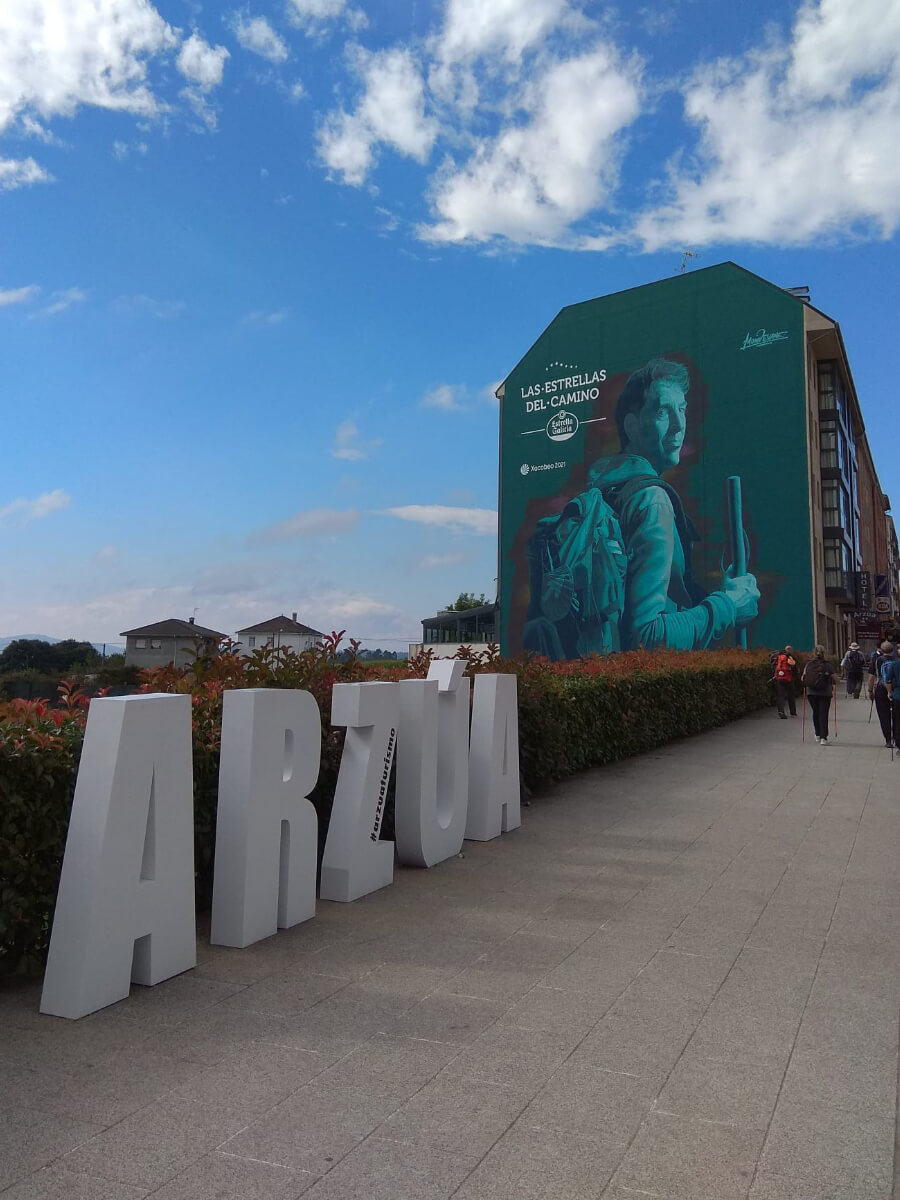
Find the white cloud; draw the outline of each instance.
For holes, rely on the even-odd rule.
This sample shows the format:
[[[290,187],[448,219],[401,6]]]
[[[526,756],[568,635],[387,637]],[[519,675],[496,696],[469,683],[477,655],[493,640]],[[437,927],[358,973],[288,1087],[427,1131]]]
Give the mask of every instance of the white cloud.
[[[252,544],[264,545],[275,544],[311,536],[328,535],[345,532],[354,528],[359,518],[359,513],[354,510],[338,510],[323,508],[302,511],[282,521],[265,527],[250,534],[247,540]]]
[[[26,113],[20,117],[19,126],[24,136],[34,138],[48,145],[61,145],[60,140],[31,115]]]
[[[34,315],[40,317],[46,317],[59,314],[76,304],[84,302],[87,298],[87,294],[82,288],[75,287],[51,293],[49,304],[37,311]]]
[[[446,529],[452,532],[495,536],[497,532],[497,514],[495,510],[436,505],[409,505],[380,510],[381,515],[392,516],[402,520]]]
[[[129,314],[146,313],[160,320],[172,319],[182,315],[186,307],[184,301],[162,301],[146,294],[121,295],[114,302],[115,309],[122,314]]]
[[[123,630],[171,616],[189,616],[193,601],[190,588],[182,586],[164,587],[137,587],[61,603],[35,605],[29,612],[35,622],[52,636],[69,637],[83,637],[90,640],[113,642]],[[0,620],[18,623],[23,619],[18,615],[0,611]]]
[[[439,35],[432,40],[432,51],[440,64],[457,63],[496,53],[514,63],[528,50],[544,41],[549,34],[561,26],[573,27],[583,22],[568,0],[489,0],[448,0],[443,27]]]
[[[179,94],[192,110],[197,118],[201,121],[208,131],[213,132],[217,129],[218,115],[216,110],[210,102],[209,95],[209,89],[201,86],[190,86],[183,89]]]
[[[54,512],[67,507],[71,504],[71,496],[64,489],[56,489],[52,491],[43,493],[33,499],[17,498],[0,508],[0,522],[12,517],[17,518],[23,523],[44,518]]]
[[[426,554],[419,562],[416,569],[423,570],[435,569],[458,564],[464,561],[465,556],[461,553],[449,553],[445,554]]]
[[[4,307],[28,302],[33,299],[38,295],[40,288],[36,285],[30,285],[15,289],[0,290],[0,307]]]
[[[368,457],[372,450],[381,445],[383,438],[375,438],[368,441],[361,439],[358,426],[350,419],[344,421],[338,426],[335,436],[335,444],[331,452],[332,456],[339,459],[354,461],[362,460]]]
[[[442,242],[488,241],[500,236],[518,243],[553,245],[573,242],[572,226],[608,200],[616,184],[622,149],[620,135],[636,118],[640,109],[640,69],[636,61],[623,59],[612,46],[598,45],[582,55],[550,63],[522,87],[515,100],[519,116],[506,123],[495,136],[477,140],[473,154],[461,166],[449,159],[437,176],[431,193],[436,222],[419,230],[424,239]]]
[[[0,46],[0,130],[8,126],[22,110],[33,109],[46,120],[56,115],[71,116],[79,106],[86,105],[147,115],[158,113],[161,106],[147,84],[147,59],[177,44],[175,32],[147,0],[4,0]]]
[[[278,310],[254,310],[244,315],[241,319],[242,324],[253,326],[275,326],[284,322],[288,316],[288,312],[285,308]]]
[[[251,17],[235,12],[231,19],[231,27],[240,45],[245,49],[272,62],[283,62],[289,57],[289,50],[287,44],[264,17]]]
[[[482,388],[481,395],[482,399],[488,403],[496,407],[500,404],[497,396],[497,392],[503,382],[501,378]]]
[[[29,186],[35,183],[53,181],[53,176],[32,157],[24,159],[10,159],[0,158],[0,191],[7,191]]]
[[[348,4],[346,0],[288,0],[288,14],[293,23],[311,34],[321,32],[327,22],[338,22],[342,25],[354,30],[360,30],[368,26],[368,19],[363,11]]]
[[[443,22],[437,33],[413,45],[399,44],[374,54],[354,47],[349,58],[363,88],[359,102],[328,113],[318,131],[319,160],[347,185],[365,184],[384,147],[426,165],[439,141],[445,153],[427,188],[433,219],[417,227],[418,236],[429,242],[490,242],[501,238],[521,244],[576,246],[604,229],[579,227],[613,198],[625,145],[624,134],[641,112],[642,64],[615,47],[601,22],[587,18],[576,0],[447,0]]]
[[[225,62],[231,55],[225,46],[212,47],[196,30],[182,45],[177,60],[178,69],[186,78],[204,88],[209,88],[220,85],[222,81]]]
[[[633,233],[645,250],[726,241],[801,244],[816,238],[867,235],[889,237],[900,224],[900,156],[885,149],[900,144],[900,5],[862,0],[850,5],[841,0],[809,0],[801,8],[787,44],[768,42],[747,58],[723,60],[697,71],[684,87],[685,116],[701,133],[696,156],[672,161],[663,200],[637,217]]]
[[[350,594],[342,597],[335,597],[328,605],[330,614],[342,618],[357,618],[363,616],[399,616],[401,611],[396,606],[376,600],[370,597]]]
[[[95,557],[98,561],[108,561],[116,557],[118,553],[118,548],[108,543],[97,550]]]
[[[427,391],[420,402],[421,407],[437,408],[446,411],[461,411],[464,407],[465,388],[461,385],[442,384]]]
[[[359,185],[363,183],[374,162],[373,145],[374,139],[371,132],[360,118],[342,112],[328,118],[318,130],[318,149],[320,158],[333,171],[343,176],[343,181],[348,184]]]
[[[342,175],[345,183],[356,185],[363,183],[374,162],[376,147],[380,144],[388,145],[401,154],[420,162],[427,160],[437,134],[437,123],[426,112],[424,81],[418,64],[407,48],[394,48],[374,53],[357,48],[353,56],[355,69],[363,84],[363,94],[354,112],[341,111],[330,115],[319,129],[318,144],[320,158],[333,171]]]

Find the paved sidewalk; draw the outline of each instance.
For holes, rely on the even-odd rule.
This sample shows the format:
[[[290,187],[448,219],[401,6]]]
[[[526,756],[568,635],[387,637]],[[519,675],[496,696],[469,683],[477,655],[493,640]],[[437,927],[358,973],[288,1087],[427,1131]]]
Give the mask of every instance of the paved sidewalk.
[[[891,1200],[893,1184],[900,988],[900,761],[892,764],[866,702],[840,699],[838,742],[823,748],[800,740],[800,720],[777,721],[774,711],[559,786],[526,809],[522,828],[431,871],[398,870],[394,886],[349,906],[322,903],[316,920],[243,952],[201,945],[198,969],[75,1023],[37,1015],[36,988],[0,986],[0,1194],[3,1200],[293,1200],[642,1200]]]

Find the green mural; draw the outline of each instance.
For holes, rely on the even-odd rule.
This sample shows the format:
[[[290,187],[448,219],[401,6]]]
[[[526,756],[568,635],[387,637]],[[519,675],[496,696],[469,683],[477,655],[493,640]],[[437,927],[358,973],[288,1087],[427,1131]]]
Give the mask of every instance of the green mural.
[[[643,646],[695,649],[726,645],[812,644],[813,637],[802,304],[782,290],[730,263],[565,308],[507,378],[501,412],[500,579],[502,643],[507,654],[529,649],[558,660]]]

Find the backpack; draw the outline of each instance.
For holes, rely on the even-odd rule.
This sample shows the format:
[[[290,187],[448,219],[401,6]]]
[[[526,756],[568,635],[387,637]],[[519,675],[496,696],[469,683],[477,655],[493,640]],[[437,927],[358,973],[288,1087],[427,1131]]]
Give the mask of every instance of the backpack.
[[[808,691],[819,692],[830,691],[831,679],[831,667],[824,659],[814,658],[808,662],[804,671],[803,681]]]
[[[559,515],[539,519],[526,547],[529,570],[530,598],[523,634],[523,647],[555,659],[572,658],[592,653],[607,654],[621,649],[620,624],[624,606],[628,555],[617,513],[610,500],[620,507],[627,499],[648,486],[658,486],[669,492],[669,486],[656,475],[637,475],[609,492],[609,500],[600,487],[592,487],[568,501]]]
[[[796,664],[793,658],[785,653],[779,653],[776,659],[775,670],[775,680],[788,681],[793,679],[793,670]]]
[[[848,652],[845,660],[847,669],[853,672],[861,672],[865,665],[865,657],[861,651],[857,650],[852,650]]]
[[[885,686],[889,690],[891,701],[896,701],[900,700],[900,674],[898,674],[898,668],[900,664],[896,658],[889,658],[885,657],[881,665],[881,679]]]

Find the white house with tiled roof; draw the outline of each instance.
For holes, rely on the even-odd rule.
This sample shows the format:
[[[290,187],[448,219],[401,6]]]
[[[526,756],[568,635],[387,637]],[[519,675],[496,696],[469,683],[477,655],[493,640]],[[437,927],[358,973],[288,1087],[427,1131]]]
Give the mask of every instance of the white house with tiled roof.
[[[297,621],[297,612],[289,618],[283,614],[237,631],[234,636],[236,642],[240,643],[239,652],[246,657],[256,650],[267,646],[288,648],[297,653],[311,648],[324,637],[322,633]]]

